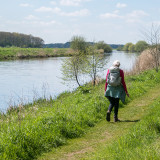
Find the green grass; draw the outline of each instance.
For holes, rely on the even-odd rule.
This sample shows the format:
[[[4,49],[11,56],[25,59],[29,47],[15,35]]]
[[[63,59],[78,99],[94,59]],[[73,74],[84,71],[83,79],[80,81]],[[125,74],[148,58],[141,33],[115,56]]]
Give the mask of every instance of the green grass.
[[[1,113],[0,122],[1,120],[0,133],[0,159],[18,159],[29,160],[35,158],[42,153],[50,151],[52,148],[60,146],[66,144],[68,139],[83,137],[87,133],[89,128],[95,126],[99,122],[105,119],[106,111],[109,103],[104,96],[104,86],[105,82],[103,81],[101,84],[95,87],[88,86],[79,88],[72,93],[64,93],[59,96],[56,100],[51,99],[50,101],[44,100],[40,100],[29,105],[23,106],[13,110],[9,112],[5,115]],[[128,98],[126,102],[127,104],[136,98],[143,96],[150,89],[154,88],[160,81],[160,74],[153,71],[143,72],[141,75],[127,77],[126,81],[128,85],[128,89],[131,96],[129,100]],[[120,106],[126,108],[121,102]]]
[[[108,155],[112,156],[112,152],[106,152],[106,151],[110,145],[112,145],[118,141],[122,136],[126,135],[129,131],[134,125],[140,123],[143,118],[146,115],[150,112],[151,112],[150,107],[156,99],[160,96],[159,93],[160,84],[158,84],[153,88],[155,89],[150,89],[145,93],[141,96],[133,100],[129,103],[122,107],[119,111],[119,117],[122,121],[119,123],[114,123],[113,120],[113,114],[111,114],[111,122],[109,123],[104,119],[89,130],[88,129],[87,134],[80,138],[73,139],[68,141],[67,145],[53,149],[51,152],[47,153],[42,156],[39,157],[39,160],[46,160],[57,159],[55,160],[70,159],[74,160],[81,159],[110,159],[106,156]],[[156,140],[157,144],[156,144],[158,147],[158,142]]]
[[[160,109],[159,111],[160,105],[160,96],[156,101],[149,106],[148,111],[149,109],[148,114],[144,117],[143,117],[141,121],[131,128],[127,134],[121,137],[116,141],[109,146],[108,146],[94,157],[88,159],[97,159],[122,160],[126,159],[135,160],[143,160],[145,159],[150,160],[148,159],[156,160],[160,159],[160,151],[159,153],[160,145]]]
[[[0,60],[5,60],[16,59],[33,58],[51,57],[64,56],[72,56],[74,54],[73,50],[72,50],[68,48],[17,48],[19,47],[4,48],[0,47]]]

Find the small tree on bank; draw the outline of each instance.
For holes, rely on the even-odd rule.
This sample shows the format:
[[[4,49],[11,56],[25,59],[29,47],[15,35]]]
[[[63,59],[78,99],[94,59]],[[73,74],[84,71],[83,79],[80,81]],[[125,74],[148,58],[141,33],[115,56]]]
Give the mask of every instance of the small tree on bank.
[[[98,73],[102,71],[103,69],[104,71],[104,65],[107,63],[105,59],[104,60],[104,55],[99,53],[97,49],[95,49],[95,46],[90,46],[87,50],[87,52],[88,58],[86,62],[87,64],[85,68],[85,72],[89,74],[92,79],[93,84],[95,87],[96,83],[96,80],[98,76]]]
[[[62,70],[63,76],[63,80],[67,81],[74,80],[77,82],[78,86],[81,86],[80,81],[80,79],[79,78],[83,71],[83,58],[82,58],[83,56],[77,54],[77,55],[71,57],[66,59],[63,61]]]
[[[94,86],[96,83],[97,74],[102,70],[104,65],[105,65],[103,57],[104,55],[99,52],[96,45],[89,45],[87,42],[86,43],[84,38],[79,36],[74,36],[71,41],[71,48],[74,49],[75,53],[73,56],[69,58],[64,60],[62,67],[63,80],[67,81],[68,80],[74,80],[77,82],[78,86],[81,86],[80,80],[80,76],[81,78],[84,74],[86,77],[87,73],[92,78],[93,84]],[[104,48],[99,48],[102,49]],[[110,52],[109,50],[108,52]]]
[[[80,75],[82,75],[84,71],[84,65],[86,58],[87,42],[86,42],[84,37],[78,36],[73,36],[71,40],[71,47],[75,52],[75,54],[71,57],[67,59],[64,60],[62,67],[63,80],[67,81],[67,80],[71,81],[69,80],[75,80],[77,82],[78,86],[81,86],[80,79]]]

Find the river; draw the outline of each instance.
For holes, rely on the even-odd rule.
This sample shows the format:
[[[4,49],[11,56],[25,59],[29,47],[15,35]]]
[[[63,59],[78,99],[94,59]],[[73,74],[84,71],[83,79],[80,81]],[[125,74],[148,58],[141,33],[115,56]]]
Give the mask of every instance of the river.
[[[65,91],[70,91],[76,88],[77,84],[74,82],[64,84],[62,78],[61,67],[63,60],[68,57],[53,57],[55,58],[35,59],[25,60],[3,61],[0,62],[0,74],[1,72],[0,81],[0,111],[5,112],[8,107],[31,102],[36,99],[42,97],[42,98],[52,96],[53,98]],[[109,56],[104,56],[108,59],[108,63],[106,64],[105,69],[100,76],[104,79],[106,75],[106,71],[113,61],[117,59],[121,61],[121,69],[130,70],[134,64],[135,60],[136,60],[137,54],[132,53],[132,54],[117,51],[113,51]]]

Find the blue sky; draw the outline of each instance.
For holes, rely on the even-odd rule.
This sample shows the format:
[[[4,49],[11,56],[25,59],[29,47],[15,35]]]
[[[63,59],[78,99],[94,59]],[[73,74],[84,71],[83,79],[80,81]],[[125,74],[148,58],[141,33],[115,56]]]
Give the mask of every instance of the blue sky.
[[[143,40],[144,38],[141,32],[150,28],[152,24],[160,24],[160,0],[93,0],[5,0],[1,0],[0,11],[0,31],[13,32],[28,34],[32,34],[34,36],[40,37],[47,43],[64,43],[71,40],[72,36],[78,35],[86,38],[86,41],[93,41],[97,42],[102,40],[109,44],[124,44],[128,42],[136,43],[139,40]]]

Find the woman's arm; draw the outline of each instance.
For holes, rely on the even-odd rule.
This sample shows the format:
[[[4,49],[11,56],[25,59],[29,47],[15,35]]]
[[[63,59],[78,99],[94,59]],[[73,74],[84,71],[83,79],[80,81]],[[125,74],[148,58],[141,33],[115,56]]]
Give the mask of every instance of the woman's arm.
[[[124,78],[124,74],[123,70],[120,70],[120,75],[122,79],[122,84],[127,95],[129,98],[129,96],[126,85]]]
[[[106,77],[105,90],[106,91],[108,83],[107,82],[107,77],[109,73],[109,69],[108,69]]]

